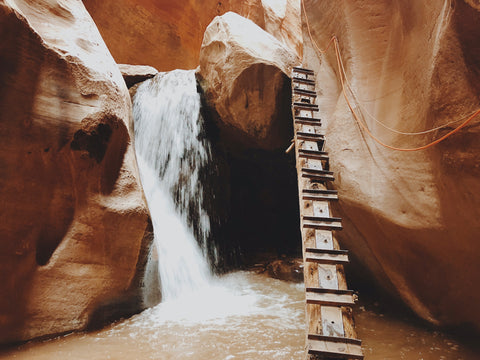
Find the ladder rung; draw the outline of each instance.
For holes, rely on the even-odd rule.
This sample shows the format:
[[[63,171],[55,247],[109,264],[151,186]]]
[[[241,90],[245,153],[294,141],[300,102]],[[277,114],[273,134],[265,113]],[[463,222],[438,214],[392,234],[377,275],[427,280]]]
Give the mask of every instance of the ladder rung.
[[[315,85],[315,81],[310,79],[301,78],[297,77],[293,77],[292,80],[293,81],[295,82],[302,83],[310,85]]]
[[[320,118],[316,118],[301,116],[295,116],[295,120],[303,120],[315,122],[319,122],[320,124],[321,120]]]
[[[341,222],[342,218],[336,217],[329,217],[311,216],[303,216],[303,219],[309,221],[314,221],[333,222]]]
[[[310,69],[307,69],[299,67],[293,67],[293,71],[307,74],[312,75],[314,74],[314,71]]]
[[[328,154],[326,152],[320,151],[309,150],[303,149],[299,149],[299,157],[303,158],[321,160],[329,160]]]
[[[361,341],[357,339],[338,337],[325,336],[313,334],[308,334],[307,345],[308,353],[314,355],[321,355],[327,358],[348,359],[364,359],[364,357],[361,346]]]
[[[317,112],[319,111],[318,107],[308,107],[309,104],[307,103],[295,103],[294,106],[295,109],[313,111],[313,112]]]
[[[302,168],[301,171],[305,173],[315,174],[322,175],[333,175],[333,172],[319,169],[307,168]]]
[[[318,111],[318,105],[314,104],[298,102],[294,102],[293,105],[297,107],[302,107],[310,109],[315,109],[315,111]]]
[[[299,149],[299,152],[303,154],[317,155],[321,155],[328,156],[328,152],[316,150],[309,149],[305,149],[301,148],[303,149]]]
[[[311,97],[317,97],[317,95],[315,91],[300,89],[294,89],[294,94],[303,95]]]
[[[342,230],[343,228],[341,223],[341,219],[339,220],[327,220],[330,218],[326,218],[326,220],[321,219],[323,218],[308,217],[304,216],[303,218],[303,222],[302,224],[304,228],[309,228],[323,230]]]
[[[338,343],[344,343],[356,345],[360,345],[361,347],[362,342],[360,339],[348,338],[345,337],[327,336],[316,334],[308,334],[308,339],[311,340],[326,341]]]
[[[315,126],[321,126],[322,124],[320,121],[320,119],[307,119],[309,118],[300,119],[296,118],[295,121],[296,124],[301,124]]]
[[[331,175],[322,175],[306,173],[303,173],[302,176],[303,178],[307,178],[311,180],[312,181],[317,181],[322,182],[333,181],[336,179]]]
[[[325,136],[323,134],[311,133],[310,133],[298,131],[296,132],[296,136],[298,140],[317,141],[323,141],[325,140]]]
[[[337,190],[321,189],[304,189],[303,192],[305,195],[306,193],[313,194],[326,194],[337,195],[338,193],[338,191]]]
[[[331,306],[350,306],[355,305],[355,303],[353,291],[349,290],[326,289],[320,288],[306,288],[306,302],[311,304],[315,304]]]
[[[303,225],[304,228],[316,229],[321,230],[328,230],[332,231],[337,230],[342,230],[343,228],[341,224],[333,223],[318,223],[308,222],[304,222]]]
[[[305,260],[307,261],[326,264],[342,264],[349,263],[348,251],[344,250],[331,250],[325,249],[307,248],[305,254]]]
[[[322,191],[326,191],[324,192],[310,192],[310,190],[306,189],[304,189],[302,195],[302,199],[305,200],[328,200],[326,201],[333,200],[338,200],[338,195],[336,191],[329,192],[327,192],[332,190],[319,190]]]

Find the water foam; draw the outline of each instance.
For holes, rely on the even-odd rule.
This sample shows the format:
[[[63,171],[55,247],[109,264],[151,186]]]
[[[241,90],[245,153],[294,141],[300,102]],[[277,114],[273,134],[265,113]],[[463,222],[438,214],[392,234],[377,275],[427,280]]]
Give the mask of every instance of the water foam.
[[[197,92],[194,71],[175,70],[167,73],[161,73],[140,85],[133,99],[133,110],[135,129],[135,146],[142,183],[152,219],[157,251],[163,301],[181,298],[196,290],[208,287],[212,280],[212,275],[204,251],[210,230],[210,220],[203,206],[203,188],[200,179],[200,172],[208,163],[211,155],[209,144],[202,136],[203,121],[200,114],[200,97]],[[193,224],[198,229],[200,248],[193,234]]]

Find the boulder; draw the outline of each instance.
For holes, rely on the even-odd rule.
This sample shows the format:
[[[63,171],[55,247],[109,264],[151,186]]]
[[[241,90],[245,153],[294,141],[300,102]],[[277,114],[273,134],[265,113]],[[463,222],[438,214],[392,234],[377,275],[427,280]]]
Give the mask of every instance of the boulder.
[[[327,125],[327,149],[336,178],[334,186],[340,190],[340,202],[335,214],[344,218],[344,231],[338,234],[343,246],[350,249],[353,256],[367,268],[369,280],[377,279],[382,286],[397,294],[421,317],[437,325],[454,326],[469,323],[480,329],[480,301],[478,256],[480,252],[480,168],[478,160],[480,127],[477,120],[446,140],[426,150],[414,152],[401,152],[383,147],[370,138],[356,123],[343,97],[333,49],[320,58],[315,51],[304,22],[304,65],[316,70],[320,116]],[[457,1],[453,12],[448,1],[419,2],[412,0],[393,3],[389,0],[356,2],[344,1],[336,2],[305,0],[306,11],[314,41],[323,49],[334,33],[338,37],[348,79],[358,99],[352,100],[357,112],[362,114],[372,132],[385,143],[402,148],[411,148],[426,144],[453,129],[459,122],[437,131],[413,136],[399,133],[424,131],[462,118],[479,108],[480,53],[478,46],[478,35],[480,31],[480,13],[463,1]]]
[[[219,117],[219,126],[223,133],[222,137],[225,141],[246,146],[267,149],[273,149],[287,145],[292,135],[291,126],[290,96],[291,91],[289,77],[291,67],[300,62],[295,53],[251,21],[233,12],[229,12],[215,18],[206,30],[200,53],[200,65],[198,74],[208,104],[215,110]]]
[[[115,302],[120,312],[126,308],[137,312],[142,302],[138,288],[149,244],[151,225],[139,178],[133,146],[131,105],[127,88],[93,21],[80,1],[72,0],[52,1],[0,0],[0,111],[1,117],[0,174],[0,248],[0,343],[18,341],[81,329],[95,321],[95,311]]]
[[[299,283],[304,281],[304,277],[303,273],[304,267],[302,258],[288,258],[275,260],[267,264],[266,269],[267,274],[271,277],[280,280]]]
[[[300,10],[300,0],[207,0],[203,1],[187,0],[126,0],[108,1],[82,0],[92,16],[115,59],[118,63],[139,64],[149,64],[162,71],[170,71],[178,68],[191,69],[197,68],[204,31],[214,17],[229,11],[233,11],[251,20],[301,55],[302,47],[301,26],[299,14]]]
[[[118,64],[118,66],[128,88],[129,88],[138,83],[146,80],[155,76],[159,71],[150,66],[140,65]]]

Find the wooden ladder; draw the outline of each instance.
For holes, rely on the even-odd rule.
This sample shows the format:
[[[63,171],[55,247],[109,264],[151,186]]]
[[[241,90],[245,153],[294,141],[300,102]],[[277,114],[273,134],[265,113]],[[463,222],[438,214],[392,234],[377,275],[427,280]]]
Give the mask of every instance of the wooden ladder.
[[[356,302],[356,296],[347,287],[343,264],[348,263],[348,251],[342,250],[332,232],[342,229],[341,219],[331,216],[330,202],[338,200],[337,191],[327,189],[326,184],[334,180],[334,174],[329,169],[329,160],[328,153],[324,151],[325,137],[321,119],[315,116],[319,109],[316,103],[315,76],[314,71],[294,66],[292,73],[292,109],[294,122],[296,163],[297,169],[303,250],[306,305],[307,333],[306,345],[307,359],[363,359],[362,345],[355,332],[351,306]]]

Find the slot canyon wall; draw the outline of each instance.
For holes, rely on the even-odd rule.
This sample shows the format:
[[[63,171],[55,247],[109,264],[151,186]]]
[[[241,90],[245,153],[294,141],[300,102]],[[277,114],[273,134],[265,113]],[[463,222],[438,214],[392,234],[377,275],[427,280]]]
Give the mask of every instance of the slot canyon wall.
[[[374,276],[382,286],[398,296],[425,320],[444,326],[461,326],[468,324],[480,329],[480,292],[477,285],[480,274],[478,259],[480,252],[480,203],[479,120],[475,120],[459,132],[434,147],[419,152],[403,152],[387,149],[373,141],[356,123],[341,92],[341,85],[333,47],[320,59],[310,38],[304,16],[305,65],[316,70],[321,116],[328,125],[328,149],[336,179],[334,186],[340,190],[339,214],[344,217],[344,231],[339,234],[342,245],[352,251],[355,258],[371,271],[363,276]],[[473,1],[338,1],[304,0],[313,40],[323,49],[334,33],[338,38],[347,76],[358,100],[353,107],[362,115],[372,132],[387,144],[403,148],[422,146],[445,134],[461,123],[456,123],[432,133],[414,136],[398,134],[375,122],[374,117],[388,127],[403,132],[421,132],[463,118],[479,108],[480,45],[477,38],[480,33],[480,11]]]
[[[131,106],[128,91],[116,64],[107,49],[91,18],[80,1],[70,0],[57,1],[43,0],[34,2],[20,0],[2,1],[0,5],[0,134],[2,141],[0,148],[0,343],[19,341],[81,329],[105,316],[123,315],[141,308],[140,282],[151,232],[148,212],[140,184],[132,141]]]
[[[334,52],[318,58],[304,25],[302,35],[299,0],[198,1],[136,0],[103,1],[43,0],[33,3],[23,0],[0,0],[0,102],[1,124],[0,169],[1,233],[0,272],[5,279],[0,285],[0,344],[86,328],[93,318],[116,307],[123,314],[140,309],[139,288],[152,231],[134,157],[130,96],[115,62],[153,66],[160,71],[201,66],[198,70],[213,119],[228,130],[217,133],[218,146],[227,146],[233,140],[242,139],[225,157],[231,169],[231,192],[241,206],[230,209],[232,217],[254,222],[250,228],[237,219],[238,237],[250,239],[252,248],[259,244],[251,235],[262,228],[261,237],[273,247],[280,238],[285,248],[292,232],[274,224],[290,216],[287,208],[298,206],[296,197],[285,200],[277,190],[294,186],[295,179],[289,177],[282,151],[289,136],[281,129],[277,138],[263,141],[277,114],[276,106],[289,105],[282,92],[289,84],[285,74],[303,53],[304,65],[317,71],[321,116],[328,125],[328,149],[341,200],[334,214],[343,217],[345,230],[338,235],[344,247],[350,249],[356,263],[369,271],[363,272],[408,304],[418,315],[435,324],[453,326],[467,323],[480,328],[478,277],[480,195],[479,129],[477,120],[441,144],[426,151],[407,153],[383,149],[358,129],[342,96]],[[362,106],[368,126],[385,142],[402,147],[422,145],[457,125],[423,136],[406,136],[391,132],[370,118],[369,112],[389,127],[405,132],[423,131],[462,117],[479,108],[480,44],[480,13],[475,1],[350,1],[304,0],[314,40],[323,48],[335,33],[339,39],[347,76]],[[283,57],[256,56],[244,62],[249,46],[212,33],[202,46],[205,31],[211,22],[228,28],[217,15],[235,11],[274,37],[272,46],[285,52]],[[255,109],[258,120],[247,125],[240,123],[245,106]],[[261,217],[253,215],[254,198],[269,204]],[[262,117],[263,96],[269,104],[268,117]],[[269,78],[276,79],[273,87],[263,86]]]
[[[96,23],[115,60],[119,63],[153,66],[160,71],[167,71],[175,69],[195,69],[199,64],[199,54],[205,30],[214,17],[232,11],[252,21],[266,31],[276,37],[299,55],[302,53],[302,42],[301,31],[298,30],[300,10],[299,1],[287,0],[276,1],[272,0],[238,0],[206,1],[184,0],[175,1],[167,0],[129,0],[107,1],[83,0],[84,4]]]

